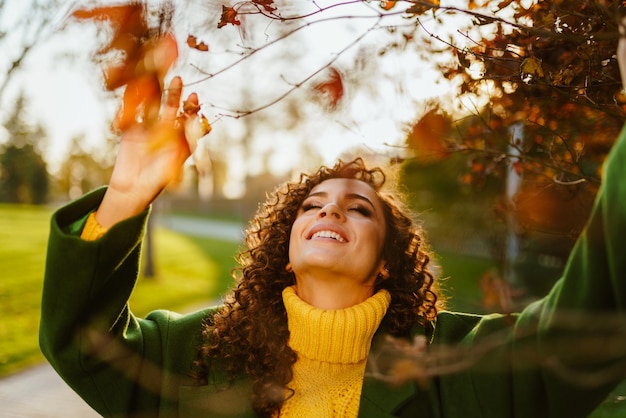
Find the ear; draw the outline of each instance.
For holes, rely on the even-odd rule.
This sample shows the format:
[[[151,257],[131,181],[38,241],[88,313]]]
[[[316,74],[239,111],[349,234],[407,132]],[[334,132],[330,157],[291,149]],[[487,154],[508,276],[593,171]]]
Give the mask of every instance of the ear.
[[[378,276],[384,280],[388,279],[390,277],[390,273],[387,267],[387,265],[386,261],[383,260],[381,263],[381,266],[379,270]]]
[[[290,262],[288,262],[285,267],[285,270],[291,273],[292,271],[293,273],[293,269]]]

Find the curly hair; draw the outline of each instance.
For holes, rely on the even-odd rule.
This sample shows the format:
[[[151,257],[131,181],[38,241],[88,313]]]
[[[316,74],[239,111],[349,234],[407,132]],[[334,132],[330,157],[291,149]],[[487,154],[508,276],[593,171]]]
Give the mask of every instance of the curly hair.
[[[286,183],[275,190],[258,210],[248,227],[245,240],[246,249],[237,256],[240,267],[233,272],[238,285],[227,297],[223,307],[205,323],[193,374],[198,384],[207,384],[212,367],[218,367],[231,381],[245,373],[252,381],[252,405],[258,415],[270,417],[279,412],[282,404],[291,394],[287,386],[292,379],[292,367],[298,356],[288,345],[289,335],[286,312],[282,297],[282,289],[295,283],[294,274],[284,269],[288,262],[290,231],[302,203],[314,187],[327,179],[346,178],[361,180],[374,188],[382,203],[387,229],[383,252],[389,274],[387,280],[380,277],[376,280],[375,291],[386,288],[391,295],[391,302],[384,320],[385,327],[393,336],[407,336],[415,323],[424,326],[437,315],[438,303],[433,276],[427,268],[430,258],[423,242],[421,231],[409,215],[397,190],[384,191],[387,178],[381,168],[368,169],[361,158],[348,162],[339,161],[332,168],[323,166],[313,175],[301,174],[299,181]],[[219,359],[213,365],[210,359]]]

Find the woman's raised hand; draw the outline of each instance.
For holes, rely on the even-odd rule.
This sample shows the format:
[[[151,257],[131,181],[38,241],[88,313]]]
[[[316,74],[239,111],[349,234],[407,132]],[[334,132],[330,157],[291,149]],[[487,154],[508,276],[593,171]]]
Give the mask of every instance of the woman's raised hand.
[[[101,227],[108,228],[122,220],[140,213],[145,210],[167,185],[179,177],[183,164],[190,155],[190,148],[186,138],[184,126],[187,118],[196,117],[186,112],[179,113],[182,90],[182,80],[176,76],[165,91],[165,102],[161,116],[155,120],[147,120],[143,123],[136,123],[124,130],[109,185],[102,202],[96,213],[96,218]],[[199,108],[197,95],[193,92],[185,102],[186,107]]]

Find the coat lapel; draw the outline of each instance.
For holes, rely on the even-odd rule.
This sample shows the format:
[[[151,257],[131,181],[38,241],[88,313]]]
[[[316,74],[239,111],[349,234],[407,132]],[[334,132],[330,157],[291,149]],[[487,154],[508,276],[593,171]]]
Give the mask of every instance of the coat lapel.
[[[363,382],[363,386],[361,395],[359,415],[360,418],[385,418],[394,416],[393,411],[408,401],[416,393],[416,388],[414,382],[409,382],[399,386],[391,384],[371,376],[366,376]]]
[[[393,412],[415,395],[417,387],[413,381],[408,381],[401,384],[393,383],[384,378],[394,373],[390,371],[395,365],[395,354],[390,350],[390,345],[386,340],[389,335],[384,329],[379,329],[372,341],[363,383],[360,402],[359,417],[377,417],[381,418],[394,416]]]

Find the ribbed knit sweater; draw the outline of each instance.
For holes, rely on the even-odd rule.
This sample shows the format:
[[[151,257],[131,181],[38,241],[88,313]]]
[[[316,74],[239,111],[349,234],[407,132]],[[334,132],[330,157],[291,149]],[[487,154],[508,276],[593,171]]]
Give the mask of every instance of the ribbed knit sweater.
[[[325,310],[314,307],[301,300],[292,286],[283,290],[283,298],[287,313],[290,336],[289,345],[298,355],[298,359],[293,369],[294,377],[289,386],[295,393],[282,406],[280,417],[357,417],[366,362],[373,336],[386,312],[390,302],[390,294],[385,290],[380,291],[360,304],[345,309],[333,310]]]

